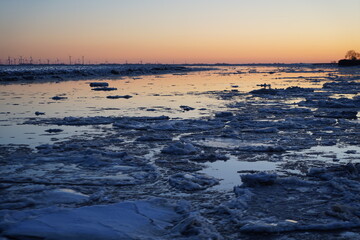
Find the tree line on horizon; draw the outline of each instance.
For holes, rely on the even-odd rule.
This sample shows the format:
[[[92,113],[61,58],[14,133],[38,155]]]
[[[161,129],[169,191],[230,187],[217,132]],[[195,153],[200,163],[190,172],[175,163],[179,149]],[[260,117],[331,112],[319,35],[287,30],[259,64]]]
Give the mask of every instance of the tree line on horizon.
[[[360,53],[357,52],[353,50],[349,50],[345,55],[345,59],[343,59],[339,60],[338,65],[339,66],[343,67],[354,66],[360,66]]]
[[[359,60],[360,58],[360,53],[357,52],[353,50],[350,50],[346,53],[345,58],[345,59],[352,60]]]

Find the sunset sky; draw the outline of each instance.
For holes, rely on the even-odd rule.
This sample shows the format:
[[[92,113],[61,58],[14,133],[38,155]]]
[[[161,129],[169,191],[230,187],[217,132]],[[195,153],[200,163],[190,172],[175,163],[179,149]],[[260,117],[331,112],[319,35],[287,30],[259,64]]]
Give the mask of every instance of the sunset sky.
[[[360,51],[360,0],[153,0],[0,0],[0,58],[3,62],[8,56],[19,58],[19,56],[36,59],[59,59],[67,62],[70,54],[74,60],[85,56],[86,62],[134,62],[189,63],[209,63],[224,62],[233,63],[314,62],[328,62],[342,58],[349,49]]]

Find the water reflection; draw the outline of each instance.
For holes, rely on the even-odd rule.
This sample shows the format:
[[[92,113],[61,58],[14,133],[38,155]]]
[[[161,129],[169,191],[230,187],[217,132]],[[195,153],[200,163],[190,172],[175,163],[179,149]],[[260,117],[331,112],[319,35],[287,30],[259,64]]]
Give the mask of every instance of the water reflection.
[[[87,116],[153,116],[166,115],[172,118],[195,118],[212,115],[214,111],[226,110],[226,100],[212,97],[211,94],[203,94],[212,91],[236,90],[240,93],[246,93],[256,88],[259,83],[271,84],[273,88],[282,88],[295,85],[301,87],[314,87],[319,88],[319,81],[325,81],[329,73],[335,69],[323,69],[319,71],[305,68],[297,69],[280,69],[276,67],[242,66],[232,67],[219,67],[219,70],[212,71],[194,72],[183,75],[167,74],[159,76],[149,75],[134,78],[130,77],[119,79],[99,79],[90,81],[107,81],[110,87],[118,89],[112,92],[102,91],[92,91],[88,81],[83,80],[73,81],[35,83],[25,84],[10,84],[1,86],[0,143],[30,143],[48,141],[49,137],[43,136],[45,127],[20,125],[26,118],[34,117],[41,118],[72,116],[76,117]],[[133,98],[107,99],[108,95],[129,95]],[[70,128],[59,135],[73,134],[75,130]],[[187,111],[179,106],[188,106],[195,109]],[[36,111],[45,113],[45,115],[35,116]],[[60,96],[59,100],[53,99],[54,96]],[[317,82],[312,81],[316,76]],[[36,134],[25,134],[32,132]]]

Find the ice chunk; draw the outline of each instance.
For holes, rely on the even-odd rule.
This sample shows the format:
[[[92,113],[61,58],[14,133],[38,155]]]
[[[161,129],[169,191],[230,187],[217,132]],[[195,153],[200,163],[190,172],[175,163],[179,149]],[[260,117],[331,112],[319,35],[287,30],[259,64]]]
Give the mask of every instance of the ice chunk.
[[[55,96],[50,99],[55,100],[63,100],[67,99],[67,97],[59,96]]]
[[[45,112],[42,112],[36,111],[35,114],[37,116],[41,115],[45,115]]]
[[[321,112],[317,112],[313,115],[316,117],[331,118],[338,118],[353,119],[357,119],[357,116],[358,112],[356,111],[319,111]]]
[[[219,118],[232,117],[233,115],[233,113],[231,112],[217,112],[219,113],[215,113],[215,117]]]
[[[240,151],[253,152],[263,152],[276,153],[280,153],[286,151],[282,146],[266,146],[260,145],[262,146],[248,146],[240,147],[236,148]]]
[[[88,85],[90,85],[90,87],[107,87],[110,85],[106,82],[92,82]]]
[[[150,135],[148,136],[142,136],[136,139],[136,141],[168,141],[172,139],[169,136],[165,135]]]
[[[117,88],[105,87],[99,87],[95,88],[92,88],[92,90],[97,91],[113,91],[117,90]]]
[[[48,144],[41,144],[43,145],[39,145],[35,147],[35,148],[39,150],[46,149],[51,149],[54,147],[52,145]]]
[[[347,229],[355,228],[360,226],[360,222],[355,222],[337,221],[321,224],[302,224],[295,221],[289,221],[289,220],[274,222],[268,222],[260,220],[246,224],[240,228],[240,232],[255,233],[272,233],[276,232],[277,233],[295,231],[331,231]]]
[[[190,111],[196,109],[194,108],[189,106],[183,105],[181,105],[180,108],[185,111]]]
[[[195,154],[198,150],[198,149],[194,147],[191,143],[187,143],[178,142],[171,144],[161,150],[162,153],[174,155],[182,155]]]
[[[192,161],[198,161],[200,162],[209,161],[211,162],[219,160],[223,160],[225,161],[229,159],[230,158],[225,155],[219,154],[202,154],[204,153],[200,154],[189,159]]]
[[[45,132],[52,133],[58,133],[63,131],[63,129],[48,129],[46,130],[45,131]]]
[[[236,198],[231,200],[227,203],[226,204],[227,207],[234,209],[245,209],[248,207],[248,203],[254,195],[248,188],[238,187],[240,186],[235,186],[234,189],[234,193],[236,194]]]
[[[250,129],[243,129],[242,132],[247,132],[262,133],[277,133],[278,131],[278,129],[274,127],[266,127],[266,128]]]
[[[23,211],[9,212],[6,224],[3,224],[3,235],[12,238],[36,239],[34,238],[59,240],[68,239],[132,239],[155,239],[164,238],[165,235],[171,234],[180,236],[182,233],[176,232],[177,229],[172,227],[187,216],[177,212],[177,204],[172,204],[168,201],[163,199],[151,199],[153,200],[123,202],[115,204],[89,206],[72,209],[51,208],[28,211]]]
[[[307,113],[311,113],[311,110],[307,108],[261,108],[263,109],[259,109],[260,114],[261,113],[278,114],[298,114]]]
[[[108,99],[119,99],[121,98],[128,99],[133,97],[130,95],[114,95],[112,96],[107,96]]]
[[[95,116],[97,117],[65,117],[62,119],[55,120],[54,123],[60,125],[91,125],[108,124],[113,123],[115,120],[113,118],[109,117]]]
[[[242,181],[245,186],[249,186],[251,187],[261,185],[270,185],[274,184],[277,178],[277,174],[271,173],[259,172],[261,173],[242,175],[241,178]]]
[[[178,173],[173,175],[169,178],[169,181],[170,185],[178,189],[182,190],[191,191],[202,190],[215,185],[219,183],[220,182],[216,179],[212,177],[205,174],[194,174],[182,173]]]
[[[280,90],[274,89],[269,89],[261,88],[263,89],[258,89],[250,91],[251,94],[259,94],[274,95],[278,94],[278,91]]]

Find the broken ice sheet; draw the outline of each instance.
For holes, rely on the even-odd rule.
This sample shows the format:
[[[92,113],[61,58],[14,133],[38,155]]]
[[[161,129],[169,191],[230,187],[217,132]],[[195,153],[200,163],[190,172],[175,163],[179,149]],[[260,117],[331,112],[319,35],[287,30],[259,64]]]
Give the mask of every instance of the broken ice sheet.
[[[2,226],[3,231],[3,235],[12,238],[24,238],[65,239],[149,239],[169,239],[183,236],[182,233],[191,229],[194,231],[190,234],[193,238],[200,237],[204,234],[208,237],[217,236],[216,231],[209,226],[201,217],[197,217],[198,226],[192,224],[194,220],[188,221],[197,216],[191,216],[186,210],[188,203],[184,202],[173,202],[163,199],[152,199],[150,200],[129,201],[114,204],[87,206],[73,209],[51,208],[47,208],[20,212],[14,211],[6,211],[0,212],[2,218],[6,216],[6,225]]]
[[[233,68],[223,66],[217,71],[183,75],[166,74],[160,77],[145,75],[135,81],[132,75],[124,79],[105,79],[109,86],[119,89],[113,94],[121,96],[129,94],[135,97],[128,100],[112,100],[106,99],[110,92],[92,91],[88,82],[80,80],[49,84],[3,85],[4,114],[0,116],[9,134],[2,134],[1,139],[5,144],[17,142],[22,135],[36,139],[24,139],[22,143],[31,143],[32,150],[23,146],[1,145],[2,160],[6,164],[0,169],[2,182],[0,186],[6,197],[0,201],[0,207],[10,216],[27,216],[28,210],[35,214],[36,219],[47,218],[50,213],[42,207],[48,206],[56,218],[66,211],[66,216],[104,206],[115,212],[115,204],[147,202],[150,196],[163,196],[169,199],[186,199],[195,207],[195,211],[184,210],[178,220],[171,221],[165,232],[181,233],[180,238],[202,239],[196,233],[202,233],[212,225],[219,229],[225,239],[247,238],[261,235],[247,235],[245,226],[259,230],[262,224],[274,225],[277,232],[286,229],[299,231],[284,236],[302,240],[304,228],[288,228],[294,225],[306,225],[316,237],[319,229],[326,230],[324,239],[338,236],[326,231],[333,227],[352,228],[358,201],[357,182],[355,169],[359,151],[358,120],[332,119],[316,114],[319,106],[328,108],[335,103],[356,103],[356,98],[351,100],[338,100],[341,92],[353,92],[351,85],[337,84],[329,88],[321,85],[326,82],[338,82],[357,81],[355,77],[340,73],[336,68],[312,67],[298,65],[283,67],[251,67],[237,66]],[[240,175],[260,172],[271,173],[276,172],[278,176],[273,185],[242,186]],[[278,88],[291,88],[279,95],[255,97],[248,93],[264,82]],[[34,223],[34,218],[12,223],[22,228],[31,221],[29,230],[38,229],[39,237],[43,237],[42,223]],[[93,210],[98,219],[88,223],[96,229],[102,229],[110,220]],[[63,129],[53,144],[43,133],[48,129]],[[351,160],[355,164],[336,170],[338,176],[326,170],[325,165],[340,165]],[[179,148],[185,155],[168,154],[160,152],[170,146]],[[49,98],[66,93],[68,99],[47,104]],[[282,178],[290,176],[300,169],[302,174],[299,178]],[[196,109],[182,112],[179,106],[188,106]],[[183,190],[183,186],[197,186],[196,190]],[[121,70],[108,68],[108,74],[113,70],[121,76]],[[308,99],[314,104],[298,106]],[[331,77],[328,73],[336,73],[340,77]],[[47,115],[34,115],[35,110]],[[154,209],[168,204],[158,203]],[[237,91],[232,91],[234,85],[239,86]],[[315,89],[315,91],[302,91],[307,88]],[[131,229],[134,234],[142,229]],[[338,153],[336,147],[345,148]],[[169,239],[174,239],[173,235],[165,236]],[[352,223],[340,225],[341,221]],[[213,236],[211,230],[206,237]],[[333,158],[340,160],[333,164]],[[113,233],[118,230],[106,229]],[[30,134],[22,134],[21,129]],[[200,213],[206,220],[199,218]],[[268,233],[270,228],[264,228]]]

